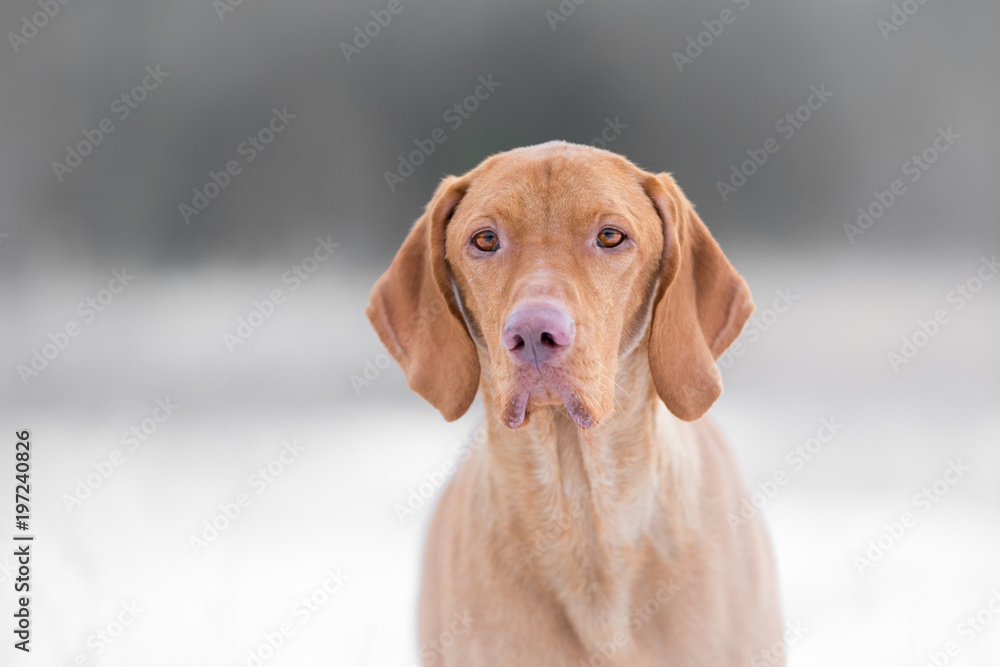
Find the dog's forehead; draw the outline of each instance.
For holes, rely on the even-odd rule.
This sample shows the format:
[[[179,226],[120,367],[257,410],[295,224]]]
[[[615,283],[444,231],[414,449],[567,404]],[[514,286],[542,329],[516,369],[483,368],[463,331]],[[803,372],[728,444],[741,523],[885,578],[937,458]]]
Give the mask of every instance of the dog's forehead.
[[[473,170],[462,208],[475,215],[492,216],[512,221],[525,217],[563,218],[571,220],[632,208],[636,200],[643,197],[638,168],[620,156],[591,147],[560,143],[551,143],[506,152],[492,157]]]

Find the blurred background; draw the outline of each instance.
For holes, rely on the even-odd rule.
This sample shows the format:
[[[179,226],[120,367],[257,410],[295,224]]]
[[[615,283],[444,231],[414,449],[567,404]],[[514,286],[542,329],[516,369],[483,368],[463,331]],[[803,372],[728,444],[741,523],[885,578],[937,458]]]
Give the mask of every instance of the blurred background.
[[[422,536],[438,492],[424,500],[418,488],[460,455],[483,410],[450,425],[410,390],[362,315],[367,295],[443,175],[464,173],[492,153],[554,139],[600,145],[655,171],[672,171],[754,293],[759,308],[734,353],[720,360],[727,390],[711,413],[727,433],[772,530],[789,633],[788,660],[793,665],[986,665],[1000,659],[1000,554],[1000,278],[1000,157],[999,5],[985,0],[621,2],[558,0],[501,3],[387,0],[353,3],[245,0],[123,1],[12,0],[0,12],[0,279],[0,491],[5,541],[13,536],[14,431],[30,428],[32,443],[32,653],[0,647],[0,665],[416,665],[415,603]],[[0,555],[0,613],[14,613],[14,558]]]

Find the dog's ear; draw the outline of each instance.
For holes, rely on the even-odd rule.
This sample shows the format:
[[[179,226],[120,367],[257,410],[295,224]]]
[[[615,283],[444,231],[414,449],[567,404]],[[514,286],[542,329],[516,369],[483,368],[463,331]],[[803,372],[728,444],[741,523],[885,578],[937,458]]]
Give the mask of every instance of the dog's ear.
[[[480,367],[476,348],[466,328],[451,286],[451,277],[445,259],[445,233],[447,226],[467,187],[465,180],[448,176],[441,184],[422,216],[414,225],[390,266],[373,287],[366,313],[383,344],[403,369],[409,386],[441,412],[448,421],[458,419],[468,410],[478,390]]]
[[[730,263],[670,174],[651,175],[646,178],[645,189],[663,223],[664,244],[661,279],[651,324],[648,354],[652,380],[659,396],[674,415],[685,421],[698,420],[722,393],[722,379],[715,361],[739,335],[754,307],[747,284]]]

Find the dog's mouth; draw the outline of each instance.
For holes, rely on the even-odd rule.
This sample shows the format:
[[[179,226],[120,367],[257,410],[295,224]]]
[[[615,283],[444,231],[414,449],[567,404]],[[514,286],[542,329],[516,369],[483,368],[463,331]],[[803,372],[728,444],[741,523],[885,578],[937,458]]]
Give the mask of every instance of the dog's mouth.
[[[583,429],[590,429],[598,425],[599,420],[596,416],[596,407],[589,404],[561,366],[542,365],[540,369],[519,367],[514,375],[508,396],[498,398],[502,405],[498,406],[502,421],[511,429],[516,429],[522,426],[534,410],[551,405],[562,405],[576,424]]]

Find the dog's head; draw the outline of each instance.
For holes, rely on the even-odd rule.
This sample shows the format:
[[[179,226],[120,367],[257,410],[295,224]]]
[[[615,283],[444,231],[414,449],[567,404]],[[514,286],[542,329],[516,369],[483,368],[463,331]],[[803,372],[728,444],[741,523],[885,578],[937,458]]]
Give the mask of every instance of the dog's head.
[[[483,358],[500,419],[510,428],[519,428],[534,409],[550,404],[563,404],[580,428],[593,428],[612,412],[618,361],[641,345],[647,345],[649,368],[656,391],[673,414],[688,421],[701,417],[721,394],[722,384],[715,360],[736,338],[753,309],[748,287],[729,262],[670,174],[649,174],[618,155],[590,147],[553,142],[494,155],[464,176],[445,178],[390,266],[373,288],[367,314],[383,343],[403,368],[410,386],[452,421],[466,412],[478,391]]]

